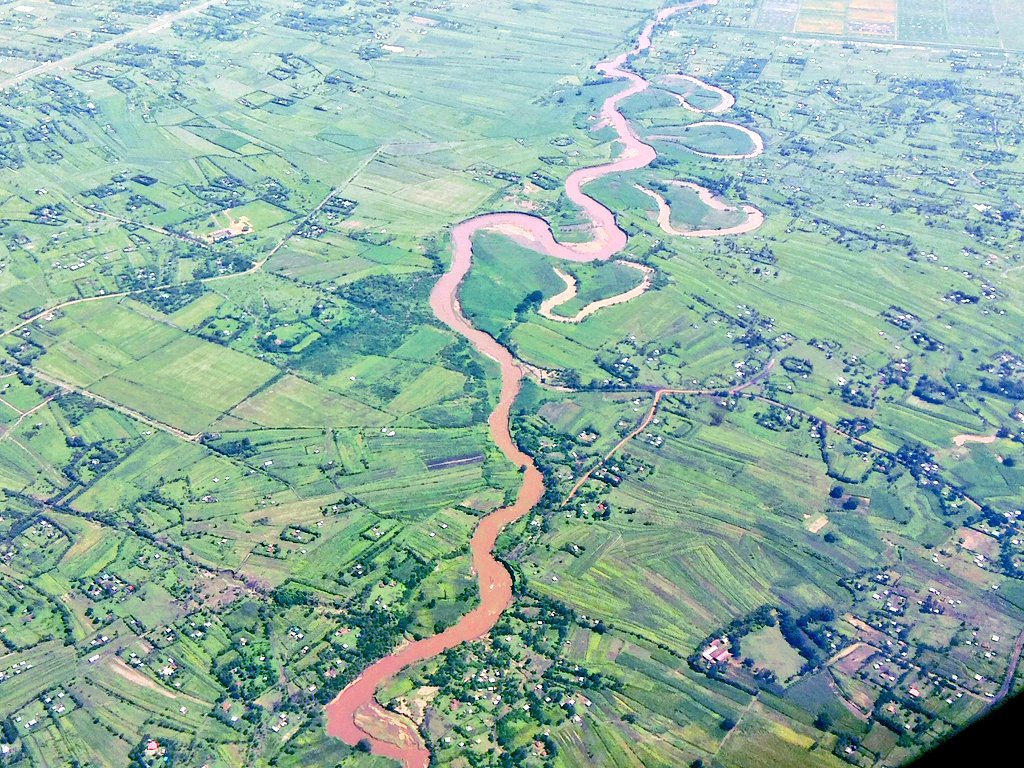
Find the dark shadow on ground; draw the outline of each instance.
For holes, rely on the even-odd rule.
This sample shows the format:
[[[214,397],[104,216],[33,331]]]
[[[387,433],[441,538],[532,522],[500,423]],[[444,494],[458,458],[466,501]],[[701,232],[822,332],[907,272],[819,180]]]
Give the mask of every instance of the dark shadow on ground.
[[[1024,731],[1024,696],[1017,696],[1006,701],[988,715],[972,724],[935,749],[909,764],[912,768],[944,768],[948,766],[1005,765],[1019,764],[1018,740]]]

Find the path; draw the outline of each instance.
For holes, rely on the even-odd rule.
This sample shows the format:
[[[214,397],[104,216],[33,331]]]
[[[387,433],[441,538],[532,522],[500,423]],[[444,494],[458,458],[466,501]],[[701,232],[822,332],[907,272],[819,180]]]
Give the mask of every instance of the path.
[[[801,408],[771,398],[764,395],[750,395],[754,398],[762,402],[782,408],[790,412],[798,414],[810,420],[818,422],[827,429],[848,439],[855,444],[862,446],[889,457],[896,461],[901,463],[897,454],[853,433],[825,420],[821,417]],[[957,489],[962,498],[979,511],[984,506],[976,499],[961,489]]]
[[[74,206],[89,213],[116,221],[126,226],[144,229],[165,236],[181,240],[185,242],[203,247],[208,247],[208,242],[187,234],[180,233],[169,229],[144,222],[140,222],[113,214],[103,210],[93,205],[85,205],[70,197],[68,201]]]
[[[41,402],[32,408],[24,412],[20,412],[19,418],[12,424],[0,427],[0,440],[15,432],[25,419],[37,412],[49,404],[54,399],[53,395],[47,397]]]
[[[155,681],[137,670],[130,667],[120,658],[116,656],[111,656],[107,666],[116,674],[126,680],[134,684],[148,689],[166,697],[173,699],[177,699],[178,695],[174,692],[167,689],[160,685]]]
[[[376,148],[353,172],[345,181],[335,187],[287,233],[281,238],[263,258],[255,262],[248,270],[205,278],[198,281],[205,284],[252,274],[262,270],[267,261],[295,236],[309,220],[321,210],[345,186],[386,148],[382,145]],[[149,426],[189,442],[196,442],[203,436],[202,432],[191,434],[173,426],[159,421],[131,408],[110,400],[86,389],[33,369],[33,374],[40,379],[68,391],[73,391],[109,407]],[[163,290],[185,284],[174,283],[136,291],[122,291],[68,300],[39,311],[9,328],[0,330],[0,339],[13,334],[35,322],[67,307],[83,303],[127,297],[152,290]],[[0,434],[1,440],[21,423],[24,418],[48,403],[52,397],[19,417],[16,423]],[[143,225],[79,205],[83,209],[127,223]],[[156,228],[160,233],[191,240],[186,236]]]
[[[1021,656],[1024,651],[1024,631],[1022,631],[1018,637],[1012,654],[1009,663],[1007,672],[1002,685],[990,703],[993,707],[1006,697],[1012,686],[1013,682]]]
[[[61,380],[37,370],[33,370],[34,375],[41,380],[68,391],[76,392],[84,396],[156,429],[163,431],[188,442],[197,442],[203,433],[190,434],[180,429],[159,421],[129,407],[108,399],[89,390]]]
[[[666,395],[691,395],[706,396],[726,392],[731,396],[738,394],[763,380],[770,372],[776,363],[774,358],[768,362],[764,369],[748,380],[730,389],[683,389],[661,388],[654,391],[654,398],[650,409],[638,426],[624,437],[593,467],[581,476],[565,498],[564,503],[572,499],[582,486],[592,477],[593,473],[602,467],[626,444],[646,429],[653,419],[662,398]]]
[[[472,265],[472,237],[483,229],[500,232],[547,255],[573,261],[605,260],[624,249],[628,237],[618,226],[613,212],[582,191],[584,186],[606,175],[645,168],[657,157],[654,148],[640,140],[617,106],[624,100],[649,88],[647,80],[623,68],[628,58],[649,48],[654,27],[674,13],[702,5],[714,5],[718,0],[696,0],[663,10],[643,29],[633,50],[596,66],[598,73],[627,82],[623,90],[605,100],[601,110],[602,124],[612,126],[624,148],[614,162],[573,172],[565,181],[566,197],[582,208],[591,221],[591,240],[583,243],[557,243],[547,222],[538,217],[509,213],[487,214],[462,222],[452,231],[453,259],[451,269],[440,278],[431,295],[431,306],[438,318],[469,340],[477,350],[498,362],[502,377],[499,401],[489,418],[490,433],[505,457],[522,468],[523,484],[516,502],[482,518],[471,539],[473,569],[478,578],[481,603],[445,632],[408,644],[366,669],[327,708],[328,731],[351,744],[368,738],[374,752],[401,760],[409,768],[427,767],[430,755],[411,722],[383,709],[375,699],[376,689],[403,669],[461,643],[483,637],[512,601],[511,575],[492,553],[498,535],[504,527],[528,513],[539,501],[544,492],[543,477],[531,459],[514,444],[509,427],[509,414],[527,368],[491,337],[472,326],[463,315],[458,297],[459,287]],[[210,0],[160,17],[146,26],[52,62],[46,62],[0,82],[1,90],[38,75],[68,67],[107,52],[126,40],[165,29],[180,18],[200,11],[223,0]],[[337,186],[260,260],[243,272],[209,278],[204,283],[256,273],[338,192]],[[43,310],[0,333],[6,336],[57,310],[79,303],[130,296],[133,292],[126,291],[69,300]],[[87,391],[77,391],[187,441],[198,438]],[[755,147],[750,153],[736,155],[694,154],[721,159],[742,159],[760,154],[764,143],[759,135],[741,126],[731,126],[748,133]],[[635,434],[647,426],[663,394],[695,392],[686,390],[658,390],[651,413]],[[38,372],[40,378],[66,388],[77,389]],[[353,176],[374,159],[382,148],[376,149]],[[715,120],[694,125],[733,125]]]
[[[246,270],[201,279],[197,281],[206,284],[253,274],[261,270],[269,260],[273,256],[296,235],[300,232],[303,226],[385,149],[388,145],[380,145],[345,180],[335,187],[287,233],[261,258]],[[0,331],[0,338],[13,334],[38,320],[67,307],[82,303],[128,297],[137,294],[184,286],[187,282],[176,282],[137,290],[113,292],[67,300],[38,311],[9,328]],[[79,207],[99,215],[108,216],[124,223],[145,227],[142,223],[120,218],[76,203]],[[177,233],[146,227],[168,235],[192,241],[192,239]]]

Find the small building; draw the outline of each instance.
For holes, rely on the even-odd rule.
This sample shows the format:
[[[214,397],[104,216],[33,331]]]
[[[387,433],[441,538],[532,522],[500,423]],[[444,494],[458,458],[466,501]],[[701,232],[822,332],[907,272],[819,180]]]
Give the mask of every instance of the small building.
[[[714,639],[711,643],[702,653],[702,658],[713,664],[727,663],[732,657],[726,637]]]

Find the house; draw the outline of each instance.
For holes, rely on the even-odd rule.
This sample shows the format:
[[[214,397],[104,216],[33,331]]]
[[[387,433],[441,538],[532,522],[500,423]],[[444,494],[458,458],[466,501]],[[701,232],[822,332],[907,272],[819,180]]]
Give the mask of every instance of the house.
[[[728,649],[728,640],[723,636],[722,638],[716,638],[702,653],[702,657],[710,663],[715,664],[726,663],[732,658],[732,654]]]
[[[146,745],[145,752],[145,756],[148,758],[152,758],[166,754],[166,748],[162,746],[155,740],[149,740]]]

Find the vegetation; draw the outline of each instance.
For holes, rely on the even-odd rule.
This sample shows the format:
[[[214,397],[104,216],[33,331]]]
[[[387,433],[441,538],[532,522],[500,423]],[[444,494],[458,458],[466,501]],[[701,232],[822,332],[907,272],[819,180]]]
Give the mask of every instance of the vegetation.
[[[100,0],[5,8],[0,143],[0,570],[0,737],[5,765],[389,766],[388,761],[324,735],[323,707],[367,666],[406,641],[444,630],[478,602],[467,545],[479,517],[507,503],[519,489],[520,473],[495,450],[485,423],[498,395],[495,367],[434,318],[428,294],[449,260],[449,226],[484,210],[525,210],[546,218],[560,240],[588,240],[581,212],[562,192],[567,175],[613,156],[612,134],[591,119],[619,85],[595,75],[590,65],[625,46],[659,3],[509,3],[227,1],[210,5]],[[499,539],[499,554],[515,575],[516,600],[489,636],[413,667],[380,691],[382,702],[413,717],[438,764],[481,766],[899,764],[930,747],[1021,685],[1012,648],[1024,625],[1024,372],[1020,189],[1024,28],[1007,2],[913,0],[828,10],[821,3],[728,0],[681,14],[655,32],[657,48],[628,62],[657,86],[623,105],[634,128],[659,151],[652,166],[588,185],[631,237],[623,256],[654,269],[651,291],[572,324],[541,317],[538,307],[574,277],[579,294],[555,311],[565,316],[637,285],[637,271],[614,263],[562,263],[494,233],[481,237],[460,299],[469,318],[551,379],[527,382],[513,409],[512,432],[546,477],[544,501]],[[765,136],[760,157],[719,162],[698,153],[746,153],[751,140],[736,130],[687,127],[708,117],[681,108],[666,75],[694,71],[738,98],[724,117]],[[758,231],[725,239],[667,237],[643,187],[663,192],[680,227],[735,227],[742,212],[712,209],[678,180],[700,183],[732,206],[751,203],[767,214]],[[689,103],[714,109],[714,91],[690,88]]]

